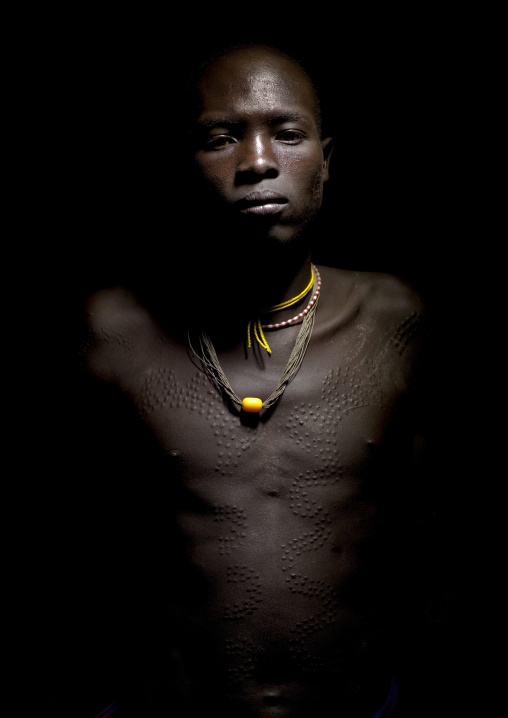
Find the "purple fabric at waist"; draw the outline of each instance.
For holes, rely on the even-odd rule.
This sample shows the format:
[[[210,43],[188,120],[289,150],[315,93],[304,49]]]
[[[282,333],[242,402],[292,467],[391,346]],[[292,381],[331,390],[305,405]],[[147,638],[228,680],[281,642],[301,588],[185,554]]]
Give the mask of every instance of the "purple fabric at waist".
[[[383,706],[376,711],[372,718],[388,718],[396,715],[400,703],[399,698],[399,693],[397,685],[394,679],[392,677],[388,696]]]
[[[98,714],[93,718],[110,718],[110,716],[114,716],[117,711],[117,705],[118,704],[114,703],[108,706],[102,710],[99,714]]]

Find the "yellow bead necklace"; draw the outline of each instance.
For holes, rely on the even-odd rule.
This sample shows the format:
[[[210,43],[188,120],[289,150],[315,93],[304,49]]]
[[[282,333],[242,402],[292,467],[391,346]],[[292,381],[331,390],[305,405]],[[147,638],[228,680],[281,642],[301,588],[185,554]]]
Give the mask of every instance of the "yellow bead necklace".
[[[308,311],[311,305],[310,303],[305,311],[286,321],[274,324],[262,324],[259,318],[255,322],[249,321],[247,328],[247,345],[250,349],[252,345],[251,336],[251,326],[253,326],[254,335],[259,344],[270,354],[272,353],[262,329],[277,329],[291,324],[304,316]],[[263,314],[272,313],[286,309],[294,305],[307,295],[314,285],[315,280],[314,265],[311,265],[311,277],[309,283],[303,291],[295,297],[273,306],[268,309],[263,311]],[[320,281],[317,288],[318,293],[320,289]]]

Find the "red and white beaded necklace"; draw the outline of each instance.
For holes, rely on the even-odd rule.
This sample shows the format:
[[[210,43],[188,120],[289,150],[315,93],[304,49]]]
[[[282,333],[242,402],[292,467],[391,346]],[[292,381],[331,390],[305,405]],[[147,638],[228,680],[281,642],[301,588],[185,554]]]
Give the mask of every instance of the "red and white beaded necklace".
[[[271,307],[263,311],[264,314],[283,310],[292,306],[297,303],[313,289],[313,293],[310,302],[304,310],[294,317],[288,320],[277,323],[262,324],[260,318],[253,322],[249,322],[247,329],[247,346],[251,348],[251,325],[253,329],[254,336],[258,343],[271,355],[271,350],[263,332],[264,329],[271,330],[280,329],[295,323],[304,317],[310,310],[317,300],[321,287],[321,280],[319,272],[315,265],[311,263],[311,278],[309,283],[305,289],[298,295],[291,299]]]
[[[282,328],[292,324],[305,316],[316,301],[321,289],[321,278],[316,266],[312,265],[313,270],[315,275],[317,284],[314,292],[308,304],[305,309],[294,317],[279,323],[267,324],[261,324],[262,328],[266,330],[272,330]],[[292,302],[286,306],[291,306],[294,302]],[[314,283],[313,279],[311,283]],[[268,311],[274,311],[273,309]]]

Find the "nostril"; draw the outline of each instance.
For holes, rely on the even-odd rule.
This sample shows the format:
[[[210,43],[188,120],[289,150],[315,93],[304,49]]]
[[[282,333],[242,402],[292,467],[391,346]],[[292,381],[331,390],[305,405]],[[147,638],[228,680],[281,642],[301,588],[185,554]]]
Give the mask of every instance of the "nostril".
[[[239,186],[249,184],[256,184],[265,179],[274,179],[278,177],[279,172],[277,168],[268,166],[268,167],[259,166],[257,167],[239,167],[236,172],[235,177],[235,186]]]

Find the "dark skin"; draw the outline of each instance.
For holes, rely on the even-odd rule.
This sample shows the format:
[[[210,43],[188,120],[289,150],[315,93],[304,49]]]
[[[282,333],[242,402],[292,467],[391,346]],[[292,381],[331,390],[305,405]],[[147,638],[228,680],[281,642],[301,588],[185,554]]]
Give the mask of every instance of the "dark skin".
[[[135,409],[133,421],[149,438],[144,471],[159,497],[152,507],[158,545],[146,541],[142,561],[157,563],[159,574],[152,587],[157,607],[147,641],[156,660],[146,660],[148,698],[162,715],[203,715],[212,708],[222,716],[307,718],[312,715],[370,718],[386,699],[391,674],[383,643],[397,546],[397,500],[408,478],[414,432],[410,390],[419,334],[421,303],[413,290],[395,277],[320,267],[322,289],[311,340],[301,368],[274,409],[249,416],[225,402],[188,348],[185,335],[171,329],[171,317],[142,303],[136,295],[123,287],[101,291],[88,299],[87,314],[92,341],[85,353],[88,372]],[[312,221],[321,206],[333,141],[321,138],[314,89],[299,66],[275,50],[257,47],[237,49],[216,60],[204,71],[192,147],[196,186],[204,193],[196,207],[206,208],[209,231],[203,242],[223,242],[229,251],[223,263],[234,270],[234,301],[220,317],[220,287],[208,287],[200,305],[211,304],[214,310],[190,318],[195,327],[204,316],[224,372],[238,396],[268,397],[279,381],[300,328],[299,324],[266,333],[273,354],[269,357],[259,345],[245,349],[246,320],[267,307],[298,295],[310,280]],[[277,323],[296,315],[308,302],[308,295],[297,306],[268,315]],[[159,517],[157,502],[166,508]]]

